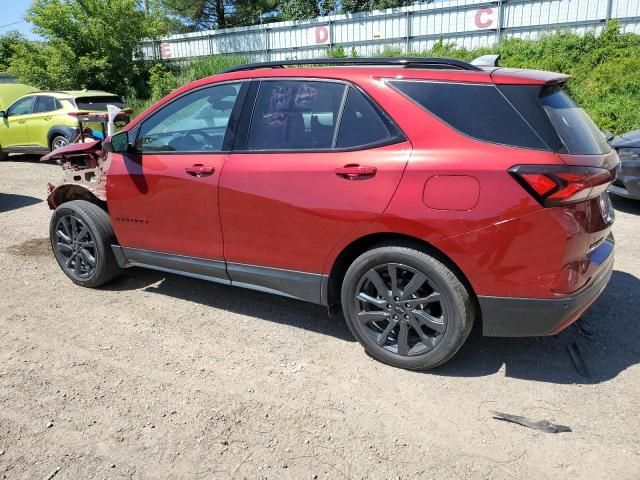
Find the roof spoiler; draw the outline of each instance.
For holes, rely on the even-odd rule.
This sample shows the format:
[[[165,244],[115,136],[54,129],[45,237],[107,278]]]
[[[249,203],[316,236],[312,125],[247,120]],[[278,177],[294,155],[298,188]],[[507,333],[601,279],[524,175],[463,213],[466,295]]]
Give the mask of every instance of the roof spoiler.
[[[483,55],[476,58],[470,62],[472,65],[480,67],[497,67],[499,66],[498,62],[500,58],[500,55]]]

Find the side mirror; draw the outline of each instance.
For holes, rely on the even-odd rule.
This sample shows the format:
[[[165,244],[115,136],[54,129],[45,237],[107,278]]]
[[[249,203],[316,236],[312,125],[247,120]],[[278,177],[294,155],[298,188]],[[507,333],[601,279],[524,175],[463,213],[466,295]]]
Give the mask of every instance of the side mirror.
[[[0,118],[7,117],[7,115],[5,111],[0,110]]]
[[[613,141],[614,136],[610,131],[606,130],[604,131],[602,131],[602,133],[604,136],[607,142],[610,142],[612,139]]]
[[[128,132],[124,131],[115,134],[105,141],[104,146],[105,150],[112,152],[119,153],[126,153],[130,150],[130,146]]]

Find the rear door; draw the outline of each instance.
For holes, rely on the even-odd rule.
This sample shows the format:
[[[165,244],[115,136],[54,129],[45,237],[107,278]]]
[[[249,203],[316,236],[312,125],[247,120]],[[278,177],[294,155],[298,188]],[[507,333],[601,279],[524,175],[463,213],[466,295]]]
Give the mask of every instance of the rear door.
[[[323,264],[333,246],[348,233],[371,222],[384,212],[399,182],[411,150],[410,144],[384,112],[356,87],[337,81],[298,79],[270,79],[254,83],[255,102],[244,110],[236,147],[225,164],[220,182],[220,199],[225,255],[229,275],[233,281],[262,284],[272,288],[266,277],[280,276],[272,268],[317,274],[322,272]],[[284,275],[296,279],[296,272]]]
[[[240,82],[209,86],[192,91],[176,98],[152,114],[130,133],[130,140],[135,139],[134,152],[129,154],[113,154],[108,173],[107,195],[110,216],[120,245],[126,248],[222,261],[222,238],[218,205],[218,184],[222,167],[233,140],[234,129],[229,127],[230,120],[246,89]],[[182,269],[187,265],[194,267],[194,262],[183,258]],[[166,257],[155,255],[156,260]]]
[[[62,106],[58,100],[51,96],[39,95],[36,98],[32,114],[27,124],[27,130],[30,144],[40,146],[44,148],[48,148],[48,134],[50,130],[55,124],[55,112],[62,109]]]

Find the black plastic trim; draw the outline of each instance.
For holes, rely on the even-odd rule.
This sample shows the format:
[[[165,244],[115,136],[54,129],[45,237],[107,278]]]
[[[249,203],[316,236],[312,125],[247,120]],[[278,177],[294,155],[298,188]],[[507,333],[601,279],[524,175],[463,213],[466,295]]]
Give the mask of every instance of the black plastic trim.
[[[328,277],[322,274],[235,263],[226,263],[222,260],[214,260],[120,246],[111,245],[118,264],[122,269],[137,266],[191,277],[195,278],[284,296],[322,305],[327,304],[322,292],[328,283]]]
[[[483,335],[501,337],[524,337],[549,335],[579,311],[594,302],[602,292],[608,283],[612,273],[613,265],[613,241],[610,237],[599,248],[610,249],[609,255],[598,275],[593,281],[577,293],[560,299],[517,298],[511,297],[478,296],[482,315]]]
[[[286,66],[331,66],[336,65],[351,66],[355,65],[362,66],[397,66],[411,68],[452,69],[475,71],[482,71],[482,69],[469,63],[455,59],[443,58],[422,58],[410,57],[408,58],[352,58],[330,59],[324,58],[314,59],[294,60],[276,61],[256,63],[241,65],[226,70],[221,73],[228,73],[252,70],[263,68],[283,68]]]
[[[234,263],[227,263],[227,271],[233,285],[277,294],[310,302],[323,305],[321,291],[324,276],[321,274],[304,272],[260,266],[249,265]]]
[[[210,281],[222,282],[227,284],[231,283],[227,274],[224,261],[220,260],[213,260],[173,254],[119,246],[113,245],[112,247],[116,260],[121,268],[126,268],[134,266],[138,266],[192,277]]]

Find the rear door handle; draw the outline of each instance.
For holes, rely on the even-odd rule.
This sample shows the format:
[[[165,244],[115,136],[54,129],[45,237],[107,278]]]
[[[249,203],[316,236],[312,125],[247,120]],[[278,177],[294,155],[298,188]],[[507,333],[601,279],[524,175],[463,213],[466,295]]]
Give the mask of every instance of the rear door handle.
[[[345,165],[347,166],[336,168],[335,172],[337,176],[350,180],[370,178],[376,175],[377,171],[376,167],[363,166],[357,165]]]
[[[215,168],[211,166],[206,166],[202,164],[195,164],[190,167],[185,167],[185,172],[190,175],[196,177],[203,177],[212,175],[215,172]]]

